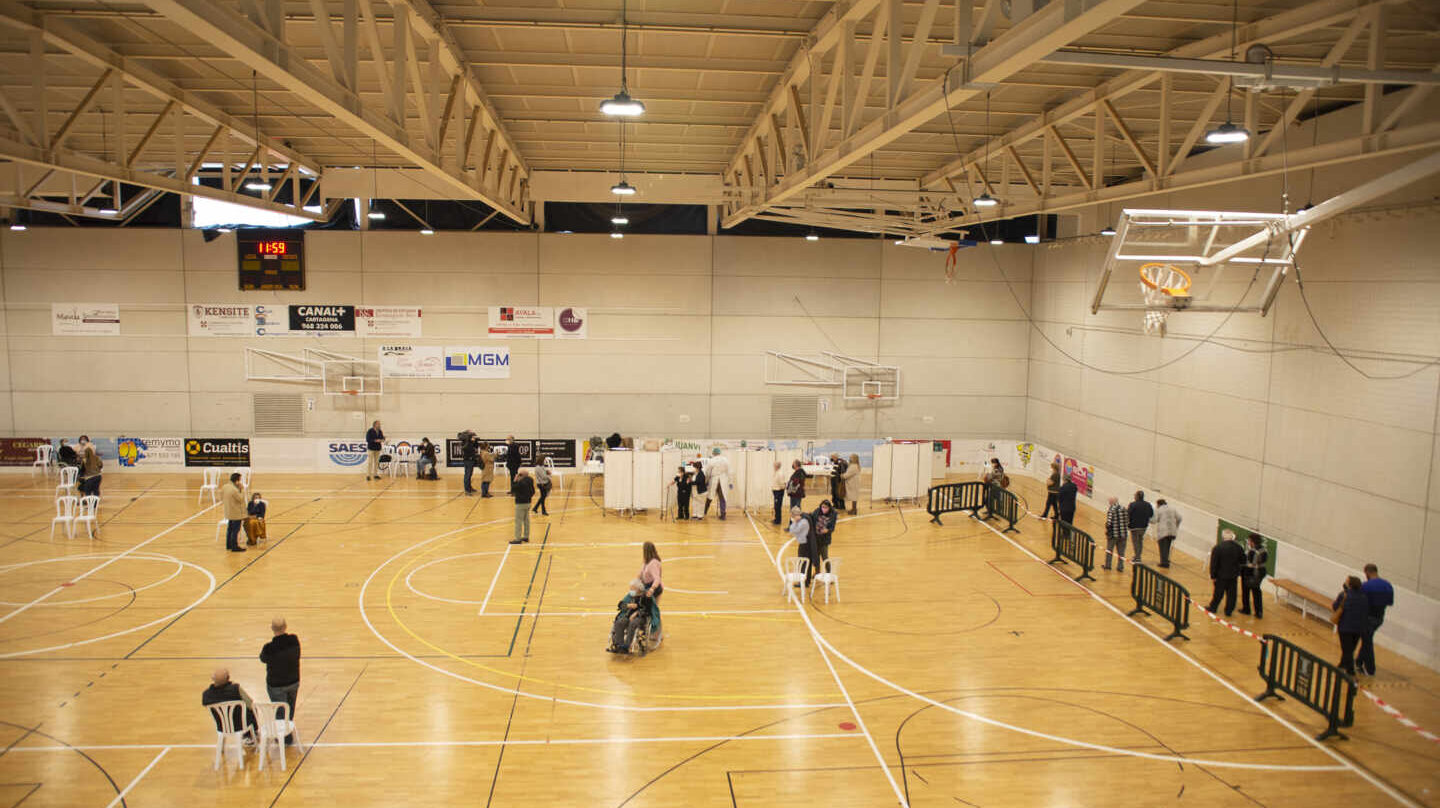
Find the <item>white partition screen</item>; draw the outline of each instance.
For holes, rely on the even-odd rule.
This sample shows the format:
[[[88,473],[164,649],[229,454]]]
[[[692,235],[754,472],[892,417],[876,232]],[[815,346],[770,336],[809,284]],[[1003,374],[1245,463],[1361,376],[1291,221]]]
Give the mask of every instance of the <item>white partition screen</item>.
[[[664,497],[664,483],[669,480],[662,474],[662,453],[657,451],[639,451],[633,453],[633,508],[637,510],[644,509],[659,509],[663,507]]]
[[[892,444],[891,488],[890,499],[912,498],[918,495],[917,465],[920,457],[920,444]],[[929,460],[927,451],[925,458],[927,465]],[[928,478],[928,467],[926,473]]]
[[[604,466],[604,508],[616,510],[633,508],[633,484],[634,452],[620,450],[606,451]]]
[[[746,502],[749,509],[762,511],[773,504],[771,482],[776,453],[770,449],[743,452],[746,470]]]
[[[747,494],[748,469],[747,456],[750,452],[743,449],[736,449],[725,453],[731,469],[733,489],[726,491],[727,504],[729,508],[744,510],[749,502]]]
[[[887,443],[874,446],[872,463],[871,500],[882,500],[892,498],[892,476],[894,445]]]

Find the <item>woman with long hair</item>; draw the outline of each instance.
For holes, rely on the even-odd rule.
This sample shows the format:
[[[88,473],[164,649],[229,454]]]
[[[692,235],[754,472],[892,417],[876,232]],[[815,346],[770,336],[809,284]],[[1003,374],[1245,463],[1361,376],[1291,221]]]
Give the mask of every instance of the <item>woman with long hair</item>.
[[[662,570],[661,558],[653,542],[645,541],[642,547],[644,563],[637,577],[645,587],[644,593],[649,600],[651,615],[651,625],[650,630],[653,647],[657,646],[661,637],[661,618],[658,601],[664,590],[661,576]]]

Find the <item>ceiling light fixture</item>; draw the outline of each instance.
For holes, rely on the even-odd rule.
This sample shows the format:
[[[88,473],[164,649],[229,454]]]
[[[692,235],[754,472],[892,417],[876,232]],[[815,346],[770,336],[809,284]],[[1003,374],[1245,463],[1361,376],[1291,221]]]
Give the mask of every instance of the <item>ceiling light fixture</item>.
[[[989,240],[989,244],[993,246],[999,246],[1004,244],[1004,240],[997,238]]]
[[[616,195],[625,196],[633,195],[637,193],[636,187],[632,186],[622,179],[619,183],[611,187],[611,193]]]
[[[1030,244],[1036,244],[1040,243],[1040,236],[1036,234],[1030,234],[1024,236],[1025,243]]]
[[[427,236],[436,234],[432,228],[426,227],[420,230],[419,233]]]
[[[820,236],[813,231],[806,234],[805,239],[812,242],[820,240]]]
[[[228,234],[234,231],[230,228],[220,227],[222,228],[217,228],[217,232],[221,234]]]
[[[268,191],[272,189],[272,184],[266,181],[260,180],[246,182],[245,188],[249,190],[260,191]]]
[[[617,231],[609,233],[612,239],[623,239],[624,235],[623,233]]]
[[[10,231],[21,232],[26,231],[27,229],[26,225],[17,222],[10,225]]]
[[[626,2],[622,0],[621,29],[621,88],[612,98],[602,101],[599,107],[602,114],[623,117],[637,117],[645,112],[645,105],[629,95],[627,82],[628,52],[628,27]]]
[[[990,139],[990,95],[988,91],[986,95],[985,137],[985,153],[984,160],[985,168],[988,169]],[[998,206],[999,201],[992,196],[987,191],[983,191],[980,195],[974,198],[972,202],[976,208],[986,208]],[[981,176],[982,183],[988,187],[988,181],[982,171]]]
[[[616,214],[618,215],[611,217],[612,224],[619,226],[628,225],[629,221],[628,217]]]
[[[386,213],[373,207],[373,204],[366,217],[371,220],[382,220],[386,219]]]
[[[1100,235],[1105,236],[1115,236],[1117,231],[1111,226],[1107,225],[1100,231]]]
[[[98,210],[99,214],[103,216],[114,216],[118,215],[119,211],[113,208],[102,208]]]
[[[999,205],[998,201],[987,193],[983,193],[973,200],[973,205],[976,207],[993,207]]]
[[[1207,143],[1218,145],[1241,143],[1249,140],[1251,134],[1247,128],[1234,124],[1232,115],[1234,80],[1233,73],[1229,78],[1226,98],[1227,114],[1226,122],[1220,126],[1207,132],[1205,138]],[[1238,0],[1232,0],[1232,37],[1230,60],[1232,64],[1236,61],[1236,55],[1238,28]]]

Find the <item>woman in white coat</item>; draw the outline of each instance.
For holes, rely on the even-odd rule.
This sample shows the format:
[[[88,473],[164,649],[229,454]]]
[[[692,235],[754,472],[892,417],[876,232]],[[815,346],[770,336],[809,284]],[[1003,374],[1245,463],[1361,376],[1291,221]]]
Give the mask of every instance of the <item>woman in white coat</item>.
[[[1178,534],[1182,518],[1178,511],[1174,508],[1162,497],[1157,499],[1157,508],[1153,518],[1156,528],[1160,558],[1160,567],[1165,568],[1170,567],[1170,556],[1171,546]]]
[[[727,493],[732,487],[730,466],[727,458],[722,453],[720,447],[715,447],[707,464],[710,487],[710,499],[706,501],[705,507],[707,516],[711,500],[718,500],[718,517],[721,521],[726,519],[727,507]]]

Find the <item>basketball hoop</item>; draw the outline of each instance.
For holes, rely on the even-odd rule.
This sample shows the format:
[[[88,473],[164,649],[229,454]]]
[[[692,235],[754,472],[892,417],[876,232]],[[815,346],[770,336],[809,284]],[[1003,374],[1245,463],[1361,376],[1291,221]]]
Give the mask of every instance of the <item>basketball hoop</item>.
[[[882,398],[882,393],[867,393],[865,397],[871,401],[878,400]]]
[[[1140,288],[1148,308],[1145,313],[1144,328],[1146,333],[1158,333],[1164,337],[1169,310],[1183,308],[1189,303],[1192,280],[1188,273],[1172,264],[1160,262],[1151,262],[1139,266]]]

